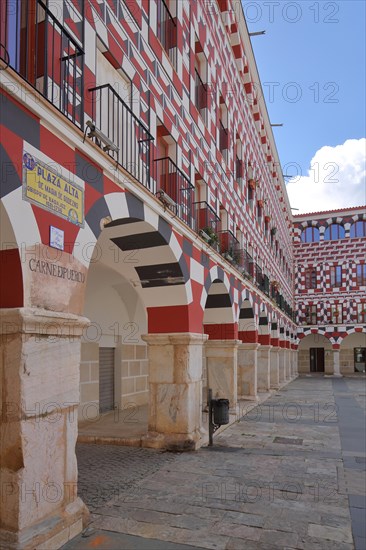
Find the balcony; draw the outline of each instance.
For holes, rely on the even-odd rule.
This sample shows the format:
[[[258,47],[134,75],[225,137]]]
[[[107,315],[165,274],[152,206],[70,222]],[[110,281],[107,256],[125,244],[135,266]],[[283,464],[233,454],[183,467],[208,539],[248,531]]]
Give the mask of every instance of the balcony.
[[[255,264],[255,282],[258,288],[263,292],[265,291],[265,277],[260,266],[257,264]]]
[[[84,53],[81,47],[64,28],[41,0],[34,0],[31,10],[28,2],[14,1],[8,4],[2,12],[5,17],[0,26],[0,55],[4,62],[13,69],[27,82],[64,115],[79,127],[83,128],[84,99],[83,76]]]
[[[95,125],[114,145],[116,150],[111,153],[115,159],[122,167],[145,187],[153,192],[152,184],[150,176],[150,143],[153,138],[146,127],[145,127],[128,106],[109,84],[99,86],[89,89],[92,99],[92,121]],[[97,136],[92,137],[98,145],[103,146]]]
[[[176,19],[171,14],[165,1],[163,0],[157,0],[157,36],[168,56],[175,70],[177,69],[177,26]]]
[[[165,194],[169,197],[167,205],[178,217],[190,227],[194,227],[193,210],[193,187],[187,178],[170,157],[165,157],[154,160],[154,175],[157,187],[155,192],[161,199]]]
[[[220,251],[223,256],[229,261],[234,264],[238,264],[240,258],[239,247],[239,242],[234,235],[230,230],[222,230],[218,232]]]
[[[219,250],[218,227],[220,219],[215,212],[211,206],[205,201],[202,201],[193,203],[194,211],[194,227],[195,231],[199,233],[203,239],[207,242],[217,250]]]
[[[252,257],[246,250],[242,249],[240,250],[239,251],[239,257],[238,266],[239,268],[242,272],[244,276],[250,279],[254,279],[255,265],[254,261]]]

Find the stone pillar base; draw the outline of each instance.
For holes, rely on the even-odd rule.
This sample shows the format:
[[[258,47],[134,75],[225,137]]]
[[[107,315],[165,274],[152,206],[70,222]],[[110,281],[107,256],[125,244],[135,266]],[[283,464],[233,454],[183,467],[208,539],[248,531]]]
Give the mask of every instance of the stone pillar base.
[[[59,548],[82,530],[82,520],[87,517],[87,508],[77,496],[77,466],[75,452],[77,433],[77,409],[79,401],[80,338],[83,330],[89,323],[88,319],[71,314],[34,308],[0,309],[0,339],[1,347],[0,380],[5,398],[2,404],[0,457],[2,491],[0,503],[1,526],[0,535],[0,548],[19,550],[46,550]]]
[[[79,497],[74,502],[65,507],[64,512],[58,516],[48,517],[42,521],[36,524],[17,532],[13,532],[0,529],[0,548],[5,548],[8,550],[57,550],[73,538],[81,533],[87,524],[89,516],[89,513],[87,508]]]
[[[178,451],[190,451],[199,448],[202,437],[202,372],[203,344],[207,339],[207,335],[191,333],[174,333],[170,334],[149,334],[142,337],[148,344],[149,372],[149,386],[150,392],[148,434],[142,438],[142,445],[145,447]]]
[[[142,437],[141,441],[144,448],[163,449],[180,452],[197,450],[203,443],[202,434],[201,430],[195,434],[164,434],[149,431],[148,434]]]
[[[244,343],[239,345],[238,350],[238,398],[258,402],[257,391],[257,350],[259,347],[259,343]]]

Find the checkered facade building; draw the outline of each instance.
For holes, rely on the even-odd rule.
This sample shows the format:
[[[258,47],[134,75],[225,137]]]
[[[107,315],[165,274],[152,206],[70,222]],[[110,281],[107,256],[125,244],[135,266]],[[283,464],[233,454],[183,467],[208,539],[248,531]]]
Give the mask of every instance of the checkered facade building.
[[[212,273],[218,274],[230,298],[230,305],[221,298],[221,305],[232,308],[232,336],[237,335],[241,307],[245,296],[249,294],[257,332],[261,313],[266,312],[266,323],[277,322],[293,339],[296,329],[292,318],[293,300],[293,281],[292,216],[269,119],[264,103],[252,49],[242,12],[238,13],[236,3],[228,1],[199,2],[150,0],[55,0],[47,4],[46,20],[50,43],[61,36],[60,50],[66,63],[62,70],[48,75],[46,87],[42,89],[38,79],[34,85],[57,110],[36,112],[37,95],[27,88],[28,101],[10,86],[3,92],[3,159],[11,168],[3,189],[3,202],[19,241],[28,246],[36,242],[48,244],[50,225],[56,225],[64,231],[68,252],[86,266],[83,244],[96,242],[103,226],[101,219],[114,222],[133,211],[136,219],[146,222],[146,233],[156,231],[161,234],[161,254],[168,244],[172,252],[161,263],[172,265],[171,276],[183,279],[186,296],[180,297],[168,283],[165,304],[148,303],[149,329],[155,332],[201,330],[203,310],[208,290],[213,280]],[[157,203],[154,193],[158,186],[153,164],[157,156],[158,125],[162,126],[176,147],[175,163],[181,177],[194,189],[197,178],[205,184],[204,200],[220,219],[220,228],[236,236],[241,233],[241,249],[248,251],[269,282],[276,281],[280,289],[282,304],[270,299],[269,291],[259,292],[251,277],[246,277],[200,240],[190,219],[189,229],[163,213],[152,224],[148,205]],[[98,106],[92,91],[98,86],[98,53],[131,84],[131,115],[142,124],[150,143],[150,160],[142,160],[151,170],[142,195],[135,167],[124,166],[122,171],[111,153],[109,157],[82,136],[87,120],[95,120],[95,110]],[[45,210],[23,202],[21,207],[29,226],[26,230],[18,215],[17,199],[22,183],[18,168],[26,144],[80,179],[85,188],[85,225],[80,229]],[[207,94],[204,120],[195,105],[195,61],[198,51],[205,60]],[[158,38],[158,17],[163,5],[169,7],[176,30],[173,47],[167,52]],[[221,107],[225,109],[227,141],[225,159],[219,148]],[[3,301],[3,305],[9,307],[22,305],[20,284]],[[242,174],[239,182],[234,170],[239,150]],[[164,306],[169,314],[176,311],[172,323],[162,321]],[[254,182],[254,199],[248,199],[249,181]],[[67,89],[60,103],[53,99]],[[223,329],[210,327],[217,335]],[[14,69],[11,62],[5,75]],[[140,280],[145,280],[141,266]],[[189,326],[189,319],[198,318]]]
[[[365,303],[364,309],[366,314],[366,280],[360,279],[360,269],[366,262],[366,235],[363,228],[366,220],[365,206],[339,210],[294,216],[295,295],[297,316],[296,316],[298,341],[312,333],[318,333],[328,337],[335,347],[350,333],[366,331],[364,315],[360,311]],[[311,242],[304,242],[306,228],[314,228],[319,231],[315,240]],[[336,231],[342,231],[341,238],[331,238],[329,233],[331,225],[336,227]],[[339,266],[339,281],[335,282],[330,272]],[[359,236],[353,229],[358,223],[360,227]],[[339,313],[335,318],[332,306],[339,309]],[[313,307],[314,316],[309,318],[309,310]],[[314,279],[309,283],[309,271]]]

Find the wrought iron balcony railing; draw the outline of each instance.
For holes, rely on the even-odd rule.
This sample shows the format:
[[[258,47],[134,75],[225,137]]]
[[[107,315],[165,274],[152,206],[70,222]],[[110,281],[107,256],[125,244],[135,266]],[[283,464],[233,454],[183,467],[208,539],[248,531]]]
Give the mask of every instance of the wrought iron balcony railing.
[[[177,69],[177,24],[175,19],[170,12],[167,5],[164,0],[157,0],[157,36],[168,56],[174,68]]]
[[[154,176],[157,186],[156,193],[163,192],[170,198],[169,205],[176,215],[190,227],[194,227],[193,210],[193,187],[187,178],[170,157],[163,157],[154,161]]]
[[[84,97],[83,81],[84,53],[80,45],[58,21],[42,0],[6,2],[3,0],[2,19],[0,26],[0,57],[26,81],[78,127],[83,128],[83,103]]]
[[[221,254],[227,259],[232,262],[236,264],[238,263],[240,255],[239,248],[239,242],[232,232],[229,230],[222,230],[218,232],[219,237],[220,249]]]
[[[195,220],[195,229],[198,233],[201,230],[206,231],[207,229],[213,231],[216,235],[218,231],[218,224],[220,219],[212,207],[205,201],[198,202],[193,203],[195,214],[194,216]]]
[[[89,89],[92,96],[92,118],[95,125],[114,145],[117,150],[111,153],[119,164],[139,182],[152,192],[154,192],[150,176],[150,143],[153,138],[149,131],[137,117],[130,108],[109,84],[99,86]],[[94,141],[98,142],[98,137],[96,136]]]

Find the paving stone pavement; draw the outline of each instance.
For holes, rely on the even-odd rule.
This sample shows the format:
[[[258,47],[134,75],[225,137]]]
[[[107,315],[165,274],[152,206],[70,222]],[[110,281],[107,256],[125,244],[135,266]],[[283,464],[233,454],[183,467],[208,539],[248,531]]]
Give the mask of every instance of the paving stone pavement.
[[[85,550],[89,548],[179,550],[185,548],[236,550],[308,549],[313,550],[366,550],[365,523],[366,514],[365,377],[354,378],[298,378],[216,437],[212,448],[203,448],[196,452],[175,454],[146,449],[82,444],[77,447],[81,496],[91,510],[91,522],[84,535],[67,544],[64,549]]]

